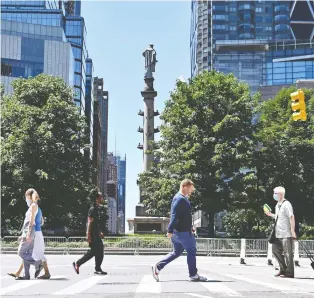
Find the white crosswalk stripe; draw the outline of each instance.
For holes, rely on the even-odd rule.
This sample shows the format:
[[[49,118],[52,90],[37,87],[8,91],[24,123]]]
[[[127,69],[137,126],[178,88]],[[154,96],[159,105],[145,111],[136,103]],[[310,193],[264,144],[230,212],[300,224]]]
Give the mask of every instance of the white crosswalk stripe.
[[[94,276],[80,281],[64,289],[53,293],[52,295],[73,295],[78,294],[88,289],[99,282],[100,281],[105,277],[103,276]]]
[[[23,296],[33,297],[36,294],[54,296],[70,296],[86,294],[91,292],[99,294],[103,293],[128,294],[126,293],[145,294],[149,297],[154,294],[167,293],[180,293],[185,297],[207,298],[228,297],[245,297],[247,292],[260,291],[271,291],[276,290],[276,292],[290,295],[297,294],[305,294],[314,296],[313,288],[314,280],[310,278],[298,279],[280,279],[261,275],[257,276],[220,273],[211,273],[211,277],[216,277],[208,282],[189,282],[184,273],[177,277],[175,273],[170,273],[164,272],[160,282],[156,282],[153,278],[151,274],[141,274],[121,275],[121,270],[111,275],[103,276],[60,275],[53,275],[50,282],[42,280],[17,281],[4,275],[0,277],[2,287],[0,291],[0,295]],[[59,280],[66,280],[66,282],[59,282]],[[51,284],[53,289],[51,292]]]
[[[21,290],[22,289],[36,285],[39,283],[43,282],[39,280],[27,280],[25,281],[15,281],[15,284],[0,289],[0,296],[17,291]]]
[[[195,293],[183,293],[186,295],[193,296],[191,297],[206,298],[214,298],[210,296],[205,295],[207,296]]]
[[[262,281],[257,279],[250,278],[245,276],[232,274],[224,274],[224,276],[225,276],[242,281],[253,284],[259,285],[277,290],[284,292],[284,293],[289,292],[303,292],[302,289],[292,285],[293,286],[283,285],[281,283],[281,281],[284,281],[284,279],[280,280],[276,279],[274,279],[274,283],[266,281]],[[280,283],[278,282],[279,280],[280,282]]]
[[[224,294],[224,296],[238,297],[243,296],[237,292],[236,291],[231,289],[227,286],[222,283],[224,282],[203,282],[199,284],[203,285],[202,286],[212,293],[215,293]]]
[[[152,275],[144,275],[144,276],[141,280],[136,290],[136,293],[161,293],[161,284],[160,282],[156,282],[153,278]]]

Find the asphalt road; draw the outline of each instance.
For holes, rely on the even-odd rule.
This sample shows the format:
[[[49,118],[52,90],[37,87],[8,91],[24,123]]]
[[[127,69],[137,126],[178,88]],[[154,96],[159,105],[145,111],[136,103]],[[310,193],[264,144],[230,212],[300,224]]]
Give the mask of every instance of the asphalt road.
[[[13,272],[19,266],[20,260],[17,255],[1,255],[1,273],[0,277],[1,287],[0,293],[1,297],[72,297],[72,296],[89,298],[100,297],[124,298],[131,297],[146,297],[153,298],[157,297],[180,298],[196,297],[204,298],[241,297],[274,297],[278,298],[289,297],[314,297],[314,273],[307,259],[300,259],[301,267],[296,268],[296,279],[285,279],[273,277],[275,271],[273,267],[267,266],[265,258],[246,258],[247,265],[239,265],[239,258],[197,257],[199,273],[206,276],[210,281],[202,283],[189,282],[185,255],[176,260],[162,271],[160,282],[156,282],[151,275],[151,265],[159,260],[162,256],[105,256],[102,269],[108,272],[108,276],[97,276],[93,275],[94,265],[93,259],[82,266],[79,275],[75,273],[71,264],[80,256],[70,255],[65,256],[57,255],[48,255],[48,262],[52,276],[50,280],[15,281],[12,277],[7,276],[6,272]]]

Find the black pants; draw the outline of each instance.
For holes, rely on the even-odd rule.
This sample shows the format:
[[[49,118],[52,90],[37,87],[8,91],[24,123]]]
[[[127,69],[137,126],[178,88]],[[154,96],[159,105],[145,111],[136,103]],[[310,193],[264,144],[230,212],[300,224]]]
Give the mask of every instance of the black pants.
[[[294,272],[293,251],[293,239],[289,237],[290,238],[282,238],[278,239],[278,237],[275,242],[272,246],[272,250],[274,255],[278,262],[280,267],[280,271],[287,274],[291,276],[294,276]]]
[[[90,244],[89,245],[90,248],[84,256],[77,261],[77,265],[81,266],[81,265],[85,263],[94,257],[95,257],[95,270],[101,270],[101,265],[103,260],[104,254],[104,248],[103,243],[101,239],[95,239],[97,240],[92,240],[92,243]]]

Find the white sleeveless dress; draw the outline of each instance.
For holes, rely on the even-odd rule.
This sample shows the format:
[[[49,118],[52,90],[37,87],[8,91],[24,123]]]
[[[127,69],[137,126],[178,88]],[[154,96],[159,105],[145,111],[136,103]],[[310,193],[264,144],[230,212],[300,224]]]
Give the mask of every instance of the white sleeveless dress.
[[[44,254],[45,250],[45,246],[44,239],[41,229],[40,231],[35,231],[34,246],[32,255],[33,259],[37,261],[38,260],[46,261],[46,258]],[[41,218],[40,221],[41,222]],[[41,223],[39,224],[41,225]],[[37,213],[36,214],[37,216]]]

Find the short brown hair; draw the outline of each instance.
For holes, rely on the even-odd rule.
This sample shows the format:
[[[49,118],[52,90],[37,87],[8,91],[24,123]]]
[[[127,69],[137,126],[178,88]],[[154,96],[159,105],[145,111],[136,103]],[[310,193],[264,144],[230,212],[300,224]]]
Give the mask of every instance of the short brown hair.
[[[189,179],[185,179],[181,181],[180,186],[181,187],[189,186],[187,187],[191,186],[194,186],[194,183]]]

